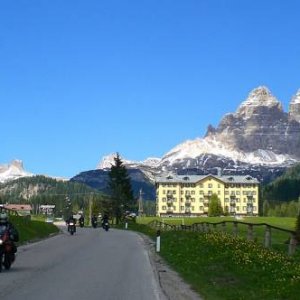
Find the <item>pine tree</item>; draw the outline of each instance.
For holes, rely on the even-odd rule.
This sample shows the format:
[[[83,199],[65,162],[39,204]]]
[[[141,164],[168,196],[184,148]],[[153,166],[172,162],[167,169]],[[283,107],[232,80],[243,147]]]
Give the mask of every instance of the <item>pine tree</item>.
[[[114,165],[112,165],[109,174],[109,186],[111,197],[111,201],[113,216],[116,220],[117,225],[119,223],[123,215],[126,210],[130,210],[134,204],[134,199],[132,190],[131,183],[127,170],[122,161],[118,153],[114,160]]]
[[[296,226],[295,230],[296,234],[296,238],[298,242],[299,245],[300,243],[300,214],[299,212],[296,222]]]
[[[223,214],[223,211],[221,203],[217,195],[215,194],[213,194],[210,199],[209,207],[208,212],[208,216],[219,216]]]

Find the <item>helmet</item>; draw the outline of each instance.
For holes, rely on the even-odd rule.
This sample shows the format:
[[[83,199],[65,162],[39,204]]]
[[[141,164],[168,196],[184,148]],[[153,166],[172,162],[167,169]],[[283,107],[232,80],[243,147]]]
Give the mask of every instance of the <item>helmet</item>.
[[[0,224],[4,224],[8,222],[8,217],[6,213],[0,213]]]

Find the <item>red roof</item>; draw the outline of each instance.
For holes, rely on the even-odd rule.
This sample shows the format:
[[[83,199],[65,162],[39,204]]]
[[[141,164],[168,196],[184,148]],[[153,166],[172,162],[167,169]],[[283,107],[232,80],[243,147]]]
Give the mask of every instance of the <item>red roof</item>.
[[[21,211],[31,211],[32,209],[31,205],[25,204],[4,204],[4,208],[12,210]]]

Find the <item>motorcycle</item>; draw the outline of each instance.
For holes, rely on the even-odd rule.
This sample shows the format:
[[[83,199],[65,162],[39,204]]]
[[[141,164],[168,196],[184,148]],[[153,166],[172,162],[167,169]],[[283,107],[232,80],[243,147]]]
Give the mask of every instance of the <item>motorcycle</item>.
[[[9,270],[11,266],[15,259],[15,254],[13,251],[13,244],[9,236],[9,232],[4,225],[1,229],[0,227],[0,272],[2,271],[3,265],[6,270]]]
[[[109,224],[106,220],[105,222],[103,222],[102,226],[105,231],[108,231],[109,229]]]
[[[69,231],[72,236],[76,231],[75,223],[73,222],[69,222],[68,227],[68,231]]]
[[[92,222],[92,226],[93,228],[97,228],[97,220],[93,220]]]
[[[84,226],[84,220],[80,219],[79,222],[80,227],[83,228]]]

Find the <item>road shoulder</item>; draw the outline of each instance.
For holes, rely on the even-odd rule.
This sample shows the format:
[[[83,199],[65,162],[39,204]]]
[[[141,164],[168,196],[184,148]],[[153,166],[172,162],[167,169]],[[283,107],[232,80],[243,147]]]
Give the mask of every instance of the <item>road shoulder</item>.
[[[149,258],[155,274],[163,293],[162,300],[166,299],[175,300],[202,300],[202,298],[185,282],[181,278],[178,273],[171,269],[163,259],[156,253],[155,249],[155,245],[154,241],[147,236],[143,234],[139,233],[143,240],[146,248],[148,252]]]

